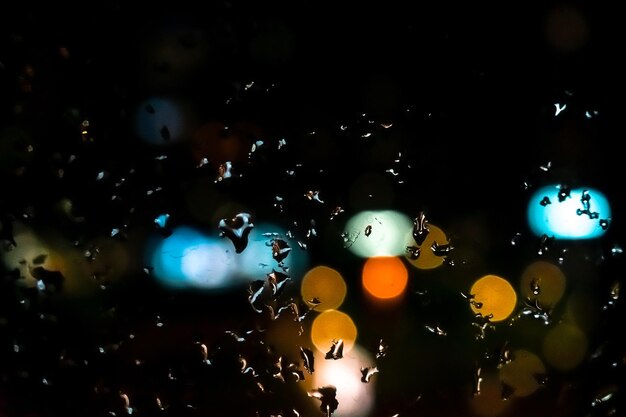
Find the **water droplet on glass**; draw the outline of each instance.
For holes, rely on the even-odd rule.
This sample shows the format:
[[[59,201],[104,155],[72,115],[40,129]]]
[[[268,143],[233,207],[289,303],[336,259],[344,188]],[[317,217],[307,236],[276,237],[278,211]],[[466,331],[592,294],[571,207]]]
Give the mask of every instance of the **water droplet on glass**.
[[[533,295],[539,295],[540,293],[540,278],[532,278],[529,284],[530,286],[531,291]]]
[[[444,330],[438,325],[430,326],[432,325],[426,325],[424,326],[427,331],[434,334],[438,336],[447,336],[447,332]]]
[[[552,165],[551,161],[548,161],[546,164],[542,165],[539,166],[540,170],[546,172],[550,170]]]
[[[412,260],[416,260],[419,258],[421,249],[419,247],[415,246],[407,246],[406,249],[407,256]]]
[[[431,250],[435,256],[442,257],[448,256],[450,253],[454,248],[452,244],[451,243],[443,244],[439,244],[435,241],[434,240],[431,246]]]
[[[555,237],[552,237],[547,236],[549,235],[543,234],[540,239],[538,253],[540,255],[542,255],[548,252],[554,242]]]
[[[169,129],[165,124],[160,130],[161,137],[166,141],[170,141],[171,139],[171,135]]]
[[[367,225],[364,232],[365,236],[368,237],[370,236],[372,231],[372,227],[371,225]]]
[[[379,372],[379,369],[375,366],[371,367],[364,367],[360,369],[361,373],[361,382],[365,383],[369,383],[373,375]]]
[[[300,347],[300,355],[303,361],[303,364],[306,370],[311,374],[314,372],[314,355],[312,350],[304,347]]]
[[[252,216],[248,213],[240,213],[230,220],[226,219],[221,219],[218,226],[221,234],[231,240],[235,248],[236,253],[240,253],[244,251],[248,244],[248,239],[250,232],[254,227],[252,220]]]
[[[305,195],[309,200],[316,201],[320,203],[324,203],[325,202],[321,200],[319,194],[321,192],[317,191],[308,191]]]
[[[414,224],[413,231],[413,237],[418,246],[421,246],[426,238],[429,232],[428,225],[428,221],[426,217],[424,212],[420,212],[414,220],[413,223]]]
[[[503,382],[501,382],[501,396],[502,400],[508,400],[514,394],[515,390],[515,388],[510,385]]]
[[[609,222],[610,223],[608,219],[601,219],[599,222],[599,224],[602,229],[603,230],[607,230],[609,226]]]
[[[280,264],[288,256],[292,249],[286,241],[280,238],[276,238],[271,241],[272,257]]]
[[[344,209],[342,207],[338,206],[331,211],[330,218],[330,220],[333,220],[342,213],[344,212]]]
[[[480,366],[476,365],[473,372],[472,390],[472,394],[475,396],[480,395],[481,391],[481,386],[483,379],[481,375],[482,371],[482,369]]]
[[[330,417],[337,408],[339,404],[336,398],[337,390],[335,386],[327,386],[321,387],[308,393],[309,396],[317,399],[321,401],[320,409],[326,417]]]
[[[325,357],[325,359],[329,359],[336,360],[343,358],[343,353],[344,343],[342,339],[336,339],[332,341],[332,345],[328,352],[326,352]]]
[[[215,182],[219,182],[232,177],[232,162],[228,161],[219,165],[218,172],[218,177]]]
[[[592,212],[590,209],[590,204],[591,196],[587,190],[583,190],[580,201],[581,201],[583,207],[581,210],[580,208],[576,210],[576,214],[580,216],[581,215],[585,214],[591,219],[599,219],[599,212]]]
[[[567,104],[554,103],[555,109],[555,116],[557,116],[567,108]]]
[[[571,198],[571,190],[568,186],[560,185],[559,184],[558,201],[560,202],[564,202],[567,198]]]
[[[552,203],[551,202],[549,198],[550,197],[544,196],[542,200],[540,201],[540,205],[545,207],[546,206]]]

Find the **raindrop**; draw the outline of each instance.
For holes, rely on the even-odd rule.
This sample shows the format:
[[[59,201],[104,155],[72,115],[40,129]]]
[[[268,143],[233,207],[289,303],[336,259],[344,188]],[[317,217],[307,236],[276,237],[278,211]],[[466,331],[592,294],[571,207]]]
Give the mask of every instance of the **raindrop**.
[[[303,364],[306,370],[311,374],[314,372],[314,355],[312,350],[304,347],[300,347],[300,355],[303,361]]]
[[[328,352],[326,352],[325,357],[325,359],[330,359],[337,360],[343,358],[343,353],[344,343],[342,339],[336,339],[332,341],[332,345]]]
[[[607,230],[609,226],[609,220],[607,219],[601,219],[599,222],[600,227],[604,230]]]
[[[305,195],[308,199],[312,201],[316,201],[320,203],[324,203],[325,202],[321,200],[319,195],[320,191],[308,191]]]
[[[342,207],[338,206],[331,211],[330,220],[333,220],[342,213],[344,212],[344,209]]]
[[[308,393],[309,396],[317,399],[321,401],[320,409],[326,417],[330,417],[337,408],[339,404],[336,398],[337,390],[335,386],[327,386],[321,387]]]
[[[385,344],[382,339],[380,339],[378,345],[376,352],[376,356],[375,354],[377,360],[385,357],[387,353],[388,349],[388,345]]]
[[[371,367],[364,367],[360,369],[361,373],[361,381],[364,383],[369,383],[373,375],[379,372],[378,368],[375,366]]]
[[[232,242],[235,248],[236,253],[240,253],[244,251],[248,244],[248,238],[250,231],[254,228],[254,224],[252,222],[252,216],[248,213],[240,213],[230,220],[225,219],[221,219],[219,223],[219,228],[222,235],[228,237]]]
[[[540,205],[545,207],[546,206],[552,203],[551,202],[549,198],[550,197],[544,196],[542,200],[540,201]]]
[[[614,256],[620,255],[624,252],[623,251],[622,247],[616,244],[611,248],[611,254]]]
[[[539,247],[538,252],[539,255],[542,255],[548,252],[551,247],[553,243],[555,238],[553,236],[551,237],[545,234],[543,234],[540,239]]]
[[[171,139],[171,135],[168,127],[164,125],[160,130],[161,137],[166,141],[170,141]]]
[[[450,253],[454,248],[451,243],[444,244],[440,245],[435,241],[434,240],[431,246],[431,250],[435,256],[441,257],[448,256]]]
[[[522,236],[521,233],[517,232],[512,238],[510,242],[512,246],[516,246],[520,241]]]
[[[540,165],[539,169],[545,172],[546,172],[550,170],[552,165],[551,161],[549,161],[544,165]]]
[[[557,116],[566,109],[567,105],[567,104],[554,103],[555,109],[555,116]]]
[[[500,368],[503,366],[508,364],[514,360],[514,356],[511,350],[510,349],[508,341],[504,343],[504,344],[500,350],[498,358],[498,363],[497,367]]]
[[[421,246],[426,238],[429,232],[428,225],[428,220],[427,220],[424,212],[420,212],[413,222],[414,226],[413,231],[413,237],[418,246]]]
[[[367,225],[364,232],[365,236],[368,237],[370,236],[372,231],[372,227],[371,225]]]
[[[560,202],[564,202],[567,198],[571,198],[571,190],[570,188],[566,186],[560,185],[559,188],[558,197],[558,201]]]
[[[219,168],[218,169],[218,177],[216,181],[215,180],[216,183],[232,177],[232,162],[228,161],[223,164],[220,164]]]
[[[502,400],[508,400],[514,394],[515,390],[515,388],[510,385],[503,382],[501,382],[501,396]]]
[[[416,246],[407,246],[406,248],[406,252],[410,260],[416,260],[419,258],[420,254],[420,248]]]
[[[288,256],[292,249],[289,245],[285,240],[278,238],[273,239],[271,244],[272,252],[272,256],[276,261],[280,263]]]
[[[481,391],[481,386],[483,379],[481,375],[482,371],[482,368],[476,364],[473,374],[472,394],[475,396],[480,395]]]
[[[529,284],[530,286],[531,291],[533,294],[534,295],[539,295],[540,293],[540,278],[532,278]]]
[[[447,332],[444,330],[438,325],[433,326],[429,325],[426,325],[424,326],[427,331],[434,334],[438,336],[447,336]]]

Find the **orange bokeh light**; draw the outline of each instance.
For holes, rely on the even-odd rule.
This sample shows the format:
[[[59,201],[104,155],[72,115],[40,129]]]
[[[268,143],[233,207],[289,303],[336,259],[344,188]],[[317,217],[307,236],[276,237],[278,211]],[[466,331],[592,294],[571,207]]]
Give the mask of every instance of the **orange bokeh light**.
[[[369,294],[380,299],[391,299],[400,296],[405,290],[408,280],[408,272],[402,260],[397,257],[372,257],[367,260],[364,265],[362,275],[362,280],[363,286]]]

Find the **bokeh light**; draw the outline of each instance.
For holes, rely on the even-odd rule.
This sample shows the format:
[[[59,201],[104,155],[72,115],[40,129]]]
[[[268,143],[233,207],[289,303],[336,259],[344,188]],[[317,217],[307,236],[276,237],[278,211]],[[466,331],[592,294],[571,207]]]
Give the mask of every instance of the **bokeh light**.
[[[533,394],[541,385],[539,381],[545,376],[546,369],[540,358],[535,354],[527,350],[519,349],[512,352],[511,361],[502,365],[499,371],[499,377],[502,382],[510,387],[513,391],[513,395],[519,397],[524,397]]]
[[[344,279],[338,271],[327,266],[321,265],[313,268],[308,271],[303,278],[301,284],[301,294],[304,300],[309,301],[316,299],[316,310],[321,311],[339,308],[343,302],[347,291],[347,287]]]
[[[558,266],[546,261],[536,261],[526,267],[522,274],[520,285],[520,290],[521,294],[524,298],[537,300],[541,306],[548,307],[554,306],[562,297],[565,291],[566,283],[566,277]]]
[[[307,269],[309,260],[309,255],[307,251],[300,248],[296,240],[287,237],[286,231],[282,228],[273,224],[260,222],[253,227],[248,236],[248,244],[245,250],[239,254],[235,254],[236,272],[240,277],[246,280],[264,279],[267,273],[271,273],[274,270],[279,270],[284,272],[283,267],[292,280],[299,281]],[[274,238],[281,239],[288,244],[291,250],[282,262],[283,266],[279,266],[277,261],[273,258],[271,245]],[[231,243],[228,242],[230,248],[234,249]],[[223,241],[228,241],[225,237]]]
[[[325,353],[329,351],[333,345],[335,341],[343,340],[343,354],[349,352],[355,344],[357,336],[357,329],[351,317],[346,313],[336,310],[326,310],[318,315],[314,320],[311,327],[311,341],[319,351]]]
[[[478,393],[470,394],[469,399],[469,406],[471,410],[475,415],[483,417],[494,417],[502,414],[512,402],[502,398],[502,384],[497,375],[493,372],[482,372],[479,377],[481,381],[479,385],[480,389]]]
[[[415,247],[419,249],[419,256],[416,258],[410,254],[408,250],[405,250],[405,258],[416,268],[424,270],[434,269],[442,265],[445,261],[445,256],[438,256],[432,249],[433,244],[442,245],[446,245],[450,243],[445,233],[441,228],[429,223],[428,226],[429,231],[421,245],[417,244],[412,234],[412,229],[406,236],[406,247]]]
[[[401,295],[405,290],[408,280],[408,273],[404,264],[400,258],[396,257],[374,257],[368,259],[363,266],[362,277],[363,287],[368,293],[376,298],[383,299],[392,299]]]
[[[234,252],[227,246],[225,241],[209,237],[197,230],[187,226],[182,226],[175,229],[170,236],[153,245],[149,245],[149,257],[154,268],[153,273],[159,282],[170,288],[196,288],[215,289],[224,288],[234,284],[233,276],[236,271],[234,265]]]
[[[516,305],[517,297],[515,290],[507,280],[495,275],[486,275],[476,281],[472,286],[470,292],[473,296],[473,302],[470,306],[475,314],[479,313],[486,317],[492,315],[491,321],[495,322],[505,320],[513,311]]]
[[[378,256],[397,256],[405,253],[405,238],[407,231],[411,230],[412,226],[412,222],[409,217],[396,211],[388,210],[382,210],[378,211],[362,211],[350,218],[346,225],[344,236],[346,241],[346,246],[355,255],[366,258]]]
[[[311,379],[305,379],[303,386],[308,391],[319,387],[333,385],[337,390],[337,397],[338,405],[337,410],[331,415],[339,417],[363,417],[370,416],[375,403],[376,374],[367,384],[361,381],[361,368],[369,367],[374,364],[374,360],[368,352],[357,344],[353,346],[352,350],[340,360],[325,360],[322,352],[314,352],[316,368]],[[320,402],[314,398],[313,401]]]
[[[134,119],[135,133],[145,142],[151,145],[168,145],[181,139],[186,129],[185,112],[182,106],[174,100],[167,98],[155,97],[143,101],[136,109]]]
[[[573,324],[567,323],[559,323],[548,332],[543,341],[543,356],[547,363],[559,371],[568,371],[573,369],[579,365],[583,360],[587,351],[588,343],[587,337],[579,327]]]
[[[561,239],[583,239],[598,238],[605,234],[611,220],[611,207],[604,194],[594,188],[579,188],[568,190],[563,190],[557,186],[544,186],[536,191],[529,200],[527,215],[530,228],[536,236],[546,235]]]

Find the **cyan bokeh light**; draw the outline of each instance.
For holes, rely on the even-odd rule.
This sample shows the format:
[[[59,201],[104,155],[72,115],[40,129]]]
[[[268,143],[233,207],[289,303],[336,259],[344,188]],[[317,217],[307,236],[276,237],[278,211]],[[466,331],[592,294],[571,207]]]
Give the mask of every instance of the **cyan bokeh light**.
[[[153,269],[153,273],[160,283],[171,288],[192,288],[215,289],[226,288],[237,283],[234,253],[224,242],[217,238],[208,237],[199,231],[187,226],[176,228],[170,236],[152,245],[148,250]]]
[[[181,107],[173,100],[155,97],[145,100],[137,107],[134,117],[134,125],[136,134],[144,141],[153,145],[167,145],[171,142],[175,142],[181,138],[184,130],[184,113]]]
[[[307,270],[309,262],[308,252],[300,248],[295,238],[287,238],[285,229],[269,224],[259,224],[250,232],[248,245],[244,251],[237,254],[227,238],[209,235],[190,226],[182,226],[175,228],[167,238],[155,235],[146,246],[146,259],[153,269],[152,273],[162,286],[174,289],[225,289],[244,284],[254,280],[263,280],[274,270],[286,273],[293,281],[298,282]],[[274,238],[284,239],[292,249],[281,265],[273,258],[271,243]]]
[[[561,239],[588,239],[601,237],[606,231],[610,223],[612,214],[610,204],[604,194],[594,188],[578,188],[569,190],[569,196],[560,202],[559,197],[560,189],[558,185],[540,187],[530,198],[527,213],[529,226],[532,232],[538,236],[546,235]],[[587,211],[582,199],[585,192],[588,196],[589,206]]]

